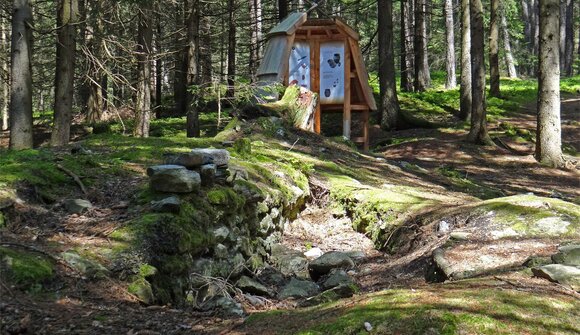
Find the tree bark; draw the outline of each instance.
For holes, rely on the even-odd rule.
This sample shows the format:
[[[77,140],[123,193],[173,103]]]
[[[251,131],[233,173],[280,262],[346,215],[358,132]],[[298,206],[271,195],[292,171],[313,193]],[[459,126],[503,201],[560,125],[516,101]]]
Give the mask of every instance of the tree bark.
[[[2,62],[1,69],[1,73],[3,74],[0,78],[2,90],[2,95],[1,99],[2,103],[0,106],[0,111],[2,123],[1,129],[5,131],[8,129],[8,103],[10,87],[9,83],[8,66],[8,59],[3,57],[0,61]],[[9,50],[7,38],[7,31],[8,27],[4,18],[0,17],[0,50],[3,54],[7,55]]]
[[[14,0],[13,4],[11,49],[11,74],[10,121],[10,148],[16,150],[33,148],[32,98],[32,68],[31,64],[32,52],[32,11],[29,0]]]
[[[508,76],[513,79],[517,77],[517,73],[514,59],[511,46],[509,30],[508,31],[507,20],[504,12],[501,16],[501,22],[502,30],[504,45],[505,56],[506,66],[508,72]]]
[[[559,31],[559,25],[560,5],[559,0],[540,0],[540,37],[538,107],[536,151],[536,159],[543,164],[555,167],[563,166],[563,159],[561,147],[560,97],[560,91],[559,40],[560,36]]]
[[[500,0],[491,0],[491,10],[490,31],[490,35],[489,39],[490,43],[490,52],[489,56],[490,62],[490,97],[500,97],[500,84],[499,61],[499,23],[498,16],[500,9]]]
[[[229,98],[233,98],[235,93],[234,84],[235,86],[236,59],[236,37],[235,10],[235,0],[228,0],[228,12],[229,16],[228,21],[228,33],[227,72],[227,80],[228,88],[226,96]]]
[[[208,13],[204,13],[204,15],[200,17],[200,25],[201,31],[200,36],[199,47],[200,53],[199,57],[200,62],[200,66],[201,82],[204,87],[211,86],[212,81],[213,69],[212,59],[211,40],[211,18]],[[210,4],[206,4],[207,7]]]
[[[447,79],[445,85],[446,89],[452,89],[457,86],[456,73],[455,44],[454,46],[454,25],[453,8],[453,4],[452,0],[445,0],[445,5],[444,9],[445,13],[446,41],[446,61]]]
[[[250,8],[250,48],[249,71],[250,77],[252,82],[256,81],[255,80],[256,70],[258,66],[259,50],[259,43],[260,41],[259,32],[261,29],[261,17],[260,13],[261,9],[261,0],[249,0]]]
[[[471,29],[471,39],[472,43],[471,52],[472,82],[472,99],[471,122],[470,131],[468,135],[468,141],[478,144],[493,144],[487,132],[486,111],[485,84],[484,40],[483,31],[484,31],[483,16],[483,8],[481,0],[470,0],[470,7]]]
[[[572,76],[573,72],[574,56],[574,0],[566,0],[566,16],[565,20],[566,24],[565,29],[565,35],[564,60],[564,64],[563,68],[564,76],[568,77]]]
[[[186,106],[187,112],[186,129],[187,137],[200,137],[199,116],[199,107],[195,101],[197,97],[191,90],[192,86],[199,84],[199,74],[198,70],[199,66],[199,42],[198,38],[200,21],[199,12],[199,0],[193,0],[191,4],[189,13],[187,19],[187,40],[185,68],[186,78],[186,87],[188,88],[186,94]]]
[[[414,81],[415,91],[421,92],[426,90],[430,85],[430,76],[428,60],[427,45],[427,33],[425,16],[426,12],[426,0],[416,0],[415,7],[415,34],[414,41],[415,63],[415,76]]]
[[[136,119],[133,134],[138,137],[148,137],[151,114],[151,54],[153,29],[152,28],[152,6],[151,2],[145,1],[139,10],[137,54],[138,71],[137,76],[137,88],[135,106]]]
[[[461,34],[462,38],[461,47],[461,56],[460,101],[460,118],[465,121],[471,118],[472,99],[471,66],[471,31],[469,0],[461,0]]]
[[[87,48],[86,52],[90,53],[88,60],[88,93],[86,105],[87,109],[87,120],[90,122],[99,122],[102,118],[104,106],[103,90],[101,85],[103,81],[103,75],[101,67],[99,63],[102,58],[102,36],[104,31],[102,17],[102,0],[94,0],[87,3],[90,9],[91,15],[87,20],[86,29],[86,40]]]
[[[155,62],[155,105],[154,107],[157,120],[161,117],[161,113],[163,88],[163,62],[160,56],[157,56]],[[156,28],[155,45],[156,53],[161,53],[161,38],[163,32],[161,22],[161,17],[159,13],[156,16]]]
[[[288,15],[288,0],[278,0],[278,18],[279,22],[282,22]]]
[[[402,0],[400,14],[400,42],[401,50],[400,63],[401,75],[400,90],[406,92],[411,92],[413,89],[413,67],[412,62],[413,50],[413,46],[411,28],[413,15],[410,14],[412,7],[412,0]]]
[[[396,92],[395,69],[394,63],[393,40],[392,0],[378,0],[378,19],[379,67],[380,100],[381,112],[381,127],[384,129],[392,129],[396,127],[397,119],[399,111],[399,106]]]
[[[70,131],[72,112],[74,81],[75,58],[76,42],[76,24],[78,16],[78,4],[76,0],[59,0],[57,7],[57,27],[56,60],[55,92],[54,113],[54,123],[51,136],[51,146],[60,146],[68,144],[70,137]]]

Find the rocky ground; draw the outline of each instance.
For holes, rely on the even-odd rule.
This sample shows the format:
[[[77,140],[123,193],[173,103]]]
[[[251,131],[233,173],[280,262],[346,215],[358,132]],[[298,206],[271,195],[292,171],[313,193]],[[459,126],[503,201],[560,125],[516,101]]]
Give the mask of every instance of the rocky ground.
[[[262,157],[258,165],[278,170],[276,176],[286,179],[294,170],[280,170],[280,161],[308,173],[311,196],[294,220],[267,222],[266,233],[283,228],[282,243],[269,245],[268,265],[243,272],[234,280],[210,277],[211,287],[234,298],[212,300],[206,308],[144,301],[145,295],[129,288],[134,281],[108,259],[107,251],[123,248],[116,235],[144,212],[172,212],[177,201],[164,196],[144,205],[137,200],[148,180],[144,169],[152,164],[130,161],[126,165],[134,172],[81,177],[90,181],[86,195],[77,183],[69,180],[74,199],[90,199],[90,204],[53,199],[41,189],[22,184],[14,203],[0,203],[0,209],[10,220],[8,229],[0,229],[3,267],[0,283],[0,332],[8,334],[205,334],[261,334],[294,333],[311,329],[313,333],[409,333],[430,334],[453,333],[547,333],[572,334],[580,332],[579,261],[580,240],[579,171],[572,159],[567,169],[554,170],[537,165],[531,156],[534,147],[511,136],[499,136],[504,147],[477,147],[462,142],[464,131],[455,129],[419,130],[413,129],[388,134],[412,140],[379,148],[374,154],[357,154],[345,145],[326,142],[318,145],[316,136],[288,131],[285,136],[252,138],[253,153]],[[54,278],[40,286],[22,286],[7,279],[6,273],[20,261],[37,275]],[[215,177],[218,168],[202,161],[197,175],[175,166],[162,174],[185,176],[184,191],[196,189],[202,181],[202,168]],[[577,100],[565,101],[564,142],[577,148]],[[220,242],[203,252],[203,257],[233,258],[239,242],[227,239],[228,232]],[[255,180],[267,171],[255,173],[243,155],[236,156],[230,170],[249,171],[242,179]],[[525,113],[504,122],[526,131],[533,128]],[[88,145],[92,153],[72,157],[79,160],[121,149],[120,143],[113,149]],[[222,202],[222,192],[214,192],[213,200],[223,208],[234,204]],[[172,180],[163,179],[155,183],[161,192]],[[148,172],[151,179],[159,178],[160,169]],[[223,233],[220,226],[213,227],[216,239]],[[491,126],[499,133],[504,130],[499,123]],[[57,152],[57,165],[66,156]],[[270,218],[277,218],[276,211],[268,211]],[[110,163],[95,162],[100,168]]]

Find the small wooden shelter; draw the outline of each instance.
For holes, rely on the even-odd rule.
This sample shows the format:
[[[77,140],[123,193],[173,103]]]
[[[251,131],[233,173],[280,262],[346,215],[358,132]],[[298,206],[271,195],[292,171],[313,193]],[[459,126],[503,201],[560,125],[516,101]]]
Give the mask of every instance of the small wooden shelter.
[[[358,43],[360,35],[338,18],[321,19],[309,18],[306,12],[296,12],[291,14],[267,34],[267,43],[264,55],[257,73],[258,80],[262,83],[278,82],[286,85],[295,84],[319,94],[319,103],[316,109],[314,121],[314,130],[319,134],[321,130],[321,114],[327,112],[343,112],[343,135],[358,143],[363,143],[364,149],[368,150],[369,136],[369,111],[378,109],[368,79],[368,75]],[[358,137],[351,137],[351,113],[360,113],[363,121],[363,135]]]

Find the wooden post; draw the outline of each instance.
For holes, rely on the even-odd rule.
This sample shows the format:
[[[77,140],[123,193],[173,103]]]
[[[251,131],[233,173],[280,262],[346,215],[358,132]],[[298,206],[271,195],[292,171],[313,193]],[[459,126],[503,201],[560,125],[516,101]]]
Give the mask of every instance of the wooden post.
[[[312,92],[320,95],[320,40],[312,40],[310,43],[310,57],[311,88]],[[320,135],[321,129],[321,112],[320,99],[319,97],[315,112],[314,125],[314,131]]]
[[[369,150],[369,109],[365,109],[363,112],[363,136],[364,140],[363,149],[365,152]]]
[[[351,139],[351,86],[350,88],[351,61],[350,63],[351,58],[349,45],[345,40],[344,47],[344,98],[343,121],[343,136],[347,139]]]

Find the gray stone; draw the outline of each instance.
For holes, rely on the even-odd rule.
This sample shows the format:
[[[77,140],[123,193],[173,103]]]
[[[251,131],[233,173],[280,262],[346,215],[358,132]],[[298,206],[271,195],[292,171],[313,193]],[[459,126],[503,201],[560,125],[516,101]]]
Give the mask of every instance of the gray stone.
[[[258,279],[268,285],[279,288],[286,284],[286,280],[283,274],[278,270],[270,266],[266,266],[258,275]]]
[[[220,259],[224,259],[228,258],[228,248],[224,245],[220,243],[219,243],[215,246],[214,251],[214,255],[215,257]]]
[[[237,281],[236,286],[237,287],[244,292],[257,295],[266,296],[272,296],[272,291],[262,284],[255,280],[249,277],[245,276],[241,276],[239,280]]]
[[[226,227],[224,225],[213,230],[213,235],[215,240],[220,243],[226,240],[228,237],[230,233],[230,230]]]
[[[337,270],[333,270],[326,280],[325,279],[321,286],[323,290],[327,290],[342,285],[350,285],[355,284],[353,280],[342,268]]]
[[[74,214],[81,214],[86,211],[92,208],[93,207],[90,201],[85,200],[81,199],[68,199],[64,201],[64,205],[67,212]]]
[[[358,261],[362,260],[366,258],[366,254],[362,251],[348,251],[344,253],[349,256],[353,261]]]
[[[309,267],[311,274],[315,277],[324,275],[328,273],[333,269],[338,268],[347,268],[345,269],[353,268],[355,264],[350,257],[346,254],[341,252],[333,251],[334,252],[329,252],[314,260],[310,263]]]
[[[165,164],[178,165],[183,166],[190,169],[194,169],[205,164],[213,163],[211,157],[204,155],[200,153],[191,152],[189,153],[182,153],[175,155],[171,155],[165,158]]]
[[[143,303],[148,304],[152,304],[155,300],[155,299],[151,285],[148,281],[142,278],[139,278],[131,283],[128,288],[129,293],[133,294],[139,298]]]
[[[443,220],[441,221],[440,221],[437,227],[437,230],[438,234],[442,235],[447,233],[450,231],[451,227],[450,223],[444,220]]]
[[[261,234],[265,236],[266,235],[274,228],[272,217],[268,214],[264,216],[260,222],[259,226],[259,230]]]
[[[230,155],[228,151],[224,149],[201,148],[192,149],[191,153],[195,154],[199,154],[211,160],[210,162],[217,165],[218,167],[225,166],[229,163]]]
[[[335,287],[329,290],[323,292],[313,297],[308,298],[299,305],[303,307],[313,306],[338,300],[344,298],[352,297],[358,288],[353,284],[348,285],[344,284]]]
[[[301,280],[294,278],[292,278],[289,283],[285,286],[279,294],[278,297],[281,300],[289,298],[305,298],[313,296],[319,293],[319,288],[317,284],[311,281],[305,280]]]
[[[217,170],[217,166],[214,164],[208,164],[201,166],[200,171],[201,181],[202,179],[202,185],[207,186],[209,186],[213,185]]]
[[[580,245],[571,245],[567,246],[559,247],[559,252],[551,257],[554,263],[572,266],[580,267]]]
[[[105,267],[100,264],[96,262],[83,257],[74,251],[67,251],[60,254],[60,255],[64,262],[74,269],[82,276],[93,279],[102,279],[107,277],[108,271]]]
[[[203,311],[208,311],[212,310],[217,311],[221,315],[227,317],[244,317],[245,313],[241,305],[237,301],[232,298],[228,296],[217,296],[219,297],[214,297],[208,300],[201,305],[200,308]]]
[[[201,179],[199,173],[185,169],[185,167],[177,165],[161,165],[157,166],[153,166],[148,168],[147,172],[150,177],[150,184],[152,189],[156,191],[164,192],[187,193],[192,192],[198,189],[201,183]]]
[[[577,267],[558,264],[548,264],[550,265],[545,265],[538,268],[531,268],[534,276],[547,279],[554,282],[571,286],[575,290],[580,290],[580,271]]]
[[[152,201],[151,206],[151,210],[155,212],[160,212],[179,213],[181,208],[181,200],[176,196],[171,196],[158,201]]]
[[[236,182],[233,188],[236,192],[244,197],[248,203],[256,203],[264,200],[265,196],[258,188],[249,186],[247,183]],[[264,211],[267,212],[267,209]]]
[[[300,252],[287,248],[280,244],[273,244],[271,250],[271,261],[276,268],[284,275],[289,276],[296,276],[304,278],[309,278],[308,269],[308,261]]]

